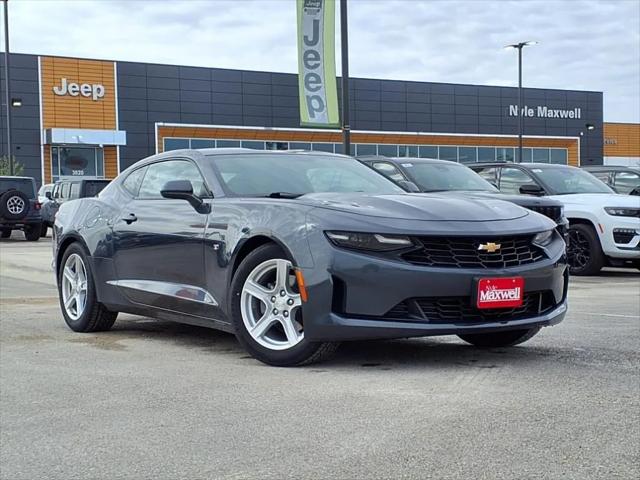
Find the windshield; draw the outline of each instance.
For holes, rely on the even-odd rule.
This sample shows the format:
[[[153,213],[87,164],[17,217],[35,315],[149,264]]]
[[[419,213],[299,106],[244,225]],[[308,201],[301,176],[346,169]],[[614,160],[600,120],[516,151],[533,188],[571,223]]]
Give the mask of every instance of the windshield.
[[[414,180],[422,192],[445,191],[484,191],[497,192],[497,189],[479,175],[467,167],[454,163],[449,164],[412,162],[405,162],[401,164],[404,168]]]
[[[334,156],[295,155],[297,154],[281,154],[217,155],[210,156],[219,173],[225,189],[235,195],[258,196],[266,196],[279,193],[299,194],[331,192],[360,192],[382,194],[404,193],[402,189],[389,180],[354,159]]]
[[[532,172],[536,174],[544,184],[544,187],[552,194],[560,195],[565,194],[594,193],[615,193],[612,189],[603,182],[588,172],[572,167],[556,167],[546,168],[532,168]]]

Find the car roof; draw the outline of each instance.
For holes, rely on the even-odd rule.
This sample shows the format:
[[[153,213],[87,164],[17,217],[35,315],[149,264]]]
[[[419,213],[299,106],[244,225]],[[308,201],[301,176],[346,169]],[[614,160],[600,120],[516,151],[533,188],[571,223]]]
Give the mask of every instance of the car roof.
[[[583,166],[583,168],[588,171],[631,171],[635,172],[640,171],[640,167],[627,166],[613,165],[609,166],[605,165],[599,165],[595,166]]]
[[[205,148],[201,149],[194,149],[174,150],[170,152],[192,152],[197,151],[204,155],[218,155],[241,154],[254,154],[258,155],[278,153],[279,154],[307,154],[327,156],[332,156],[349,157],[345,155],[321,151],[313,151],[296,149],[286,150],[261,150],[245,148]]]
[[[19,176],[0,176],[0,179],[10,179],[17,180],[15,179],[28,180],[34,180],[34,178],[33,177]]]
[[[418,163],[433,164],[452,164],[456,165],[467,166],[458,162],[447,160],[443,160],[430,158],[420,157],[389,157],[378,155],[371,155],[367,156],[361,156],[355,157],[362,161],[389,161],[393,163],[400,164],[404,162]]]
[[[569,165],[558,164],[540,163],[532,163],[528,162],[524,163],[506,162],[476,162],[478,163],[467,164],[471,167],[483,166],[512,166],[521,167],[526,169],[539,168],[577,168]]]

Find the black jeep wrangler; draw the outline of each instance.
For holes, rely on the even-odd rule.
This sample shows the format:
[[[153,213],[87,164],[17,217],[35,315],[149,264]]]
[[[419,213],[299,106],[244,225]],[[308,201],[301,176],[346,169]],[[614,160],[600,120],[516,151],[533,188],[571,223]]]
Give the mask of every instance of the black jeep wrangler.
[[[40,210],[41,205],[36,194],[36,183],[32,177],[0,176],[0,237],[5,238],[10,237],[12,230],[23,230],[27,241],[38,241],[41,235],[42,218]]]

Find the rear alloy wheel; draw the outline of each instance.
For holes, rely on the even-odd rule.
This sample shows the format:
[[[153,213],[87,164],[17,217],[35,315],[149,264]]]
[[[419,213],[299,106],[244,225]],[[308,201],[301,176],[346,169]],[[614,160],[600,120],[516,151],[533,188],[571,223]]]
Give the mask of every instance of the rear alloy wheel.
[[[231,308],[235,331],[239,341],[252,356],[265,363],[277,366],[291,366],[307,364],[317,361],[333,352],[338,344],[311,342],[305,338],[301,295],[297,287],[295,272],[292,262],[285,258],[280,248],[272,243],[261,247],[250,253],[241,263],[234,277],[231,288],[232,302]]]
[[[115,321],[118,313],[110,311],[97,301],[94,284],[87,255],[81,246],[76,243],[70,246],[63,255],[58,275],[58,285],[60,304],[65,321],[70,328],[77,332],[89,332],[109,330]]]
[[[478,347],[490,348],[501,347],[508,347],[517,345],[525,342],[530,339],[538,333],[541,327],[535,327],[530,329],[506,331],[491,333],[457,335],[464,341]]]
[[[604,257],[598,237],[593,227],[585,224],[575,224],[570,226],[569,231],[569,240],[567,248],[567,255],[571,275],[594,275],[598,273],[604,265]]]

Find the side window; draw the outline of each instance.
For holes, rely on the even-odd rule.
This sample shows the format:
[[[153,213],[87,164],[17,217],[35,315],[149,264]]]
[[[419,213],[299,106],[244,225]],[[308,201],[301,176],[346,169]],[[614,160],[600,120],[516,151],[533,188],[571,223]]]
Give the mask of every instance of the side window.
[[[82,183],[78,182],[71,183],[69,198],[72,199],[76,199],[80,197],[80,190],[81,184]]]
[[[615,175],[614,186],[617,192],[623,194],[627,194],[636,188],[640,186],[640,175],[632,172],[616,172]]]
[[[122,183],[122,187],[129,193],[134,196],[137,196],[145,173],[147,169],[146,167],[142,167],[137,169],[132,172],[126,177]]]
[[[148,166],[139,191],[138,197],[142,199],[158,199],[162,198],[160,191],[168,181],[175,180],[187,180],[191,182],[195,196],[205,197],[209,195],[206,188],[205,183],[198,169],[192,162],[185,160],[170,160],[152,164]]]
[[[525,172],[516,168],[506,167],[502,169],[500,177],[500,189],[503,193],[520,194],[520,188],[522,185],[529,184],[536,185],[537,183]]]
[[[60,198],[64,200],[68,199],[69,198],[70,184],[68,183],[62,183],[60,187]]]
[[[478,168],[473,168],[473,170],[483,178],[492,184],[498,186],[497,174],[498,168],[496,167],[480,167]]]
[[[60,186],[59,184],[55,184],[52,191],[52,196],[55,200],[55,198],[59,198],[60,192]]]
[[[405,180],[404,176],[393,164],[386,162],[376,162],[371,166],[377,171],[381,173],[385,176],[395,181],[400,181]]]
[[[588,173],[590,173],[605,183],[609,184],[610,185],[611,184],[610,177],[610,172],[606,171],[592,171]]]

